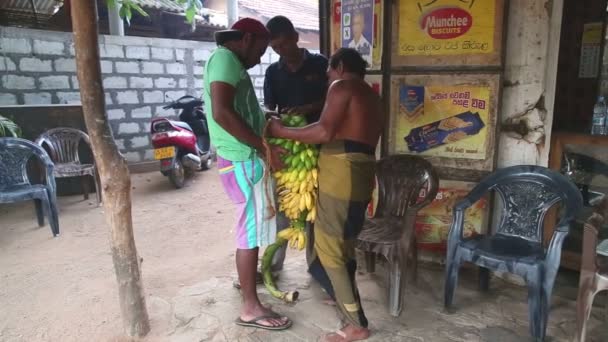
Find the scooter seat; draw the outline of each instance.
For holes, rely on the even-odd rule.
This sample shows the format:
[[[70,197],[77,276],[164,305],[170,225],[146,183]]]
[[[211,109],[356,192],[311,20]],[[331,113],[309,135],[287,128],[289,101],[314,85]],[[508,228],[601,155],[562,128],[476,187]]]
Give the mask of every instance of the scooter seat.
[[[190,125],[184,122],[180,121],[172,121],[170,122],[176,126],[186,129],[190,131],[193,131]]]

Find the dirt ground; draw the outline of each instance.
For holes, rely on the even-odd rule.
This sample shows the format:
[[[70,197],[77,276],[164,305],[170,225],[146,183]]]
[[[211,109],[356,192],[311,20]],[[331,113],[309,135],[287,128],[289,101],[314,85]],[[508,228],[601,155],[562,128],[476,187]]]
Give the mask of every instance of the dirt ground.
[[[240,300],[239,293],[230,286],[235,273],[232,231],[234,211],[223,191],[215,171],[200,174],[183,190],[172,189],[167,180],[157,173],[133,175],[133,212],[137,248],[142,259],[143,278],[153,330],[143,341],[316,341],[318,337],[339,327],[339,320],[333,309],[321,303],[322,293],[306,274],[303,253],[289,253],[280,282],[281,287],[299,290],[302,296],[296,305],[287,305],[270,298],[261,286],[262,299],[278,311],[288,315],[296,322],[288,332],[273,333],[236,327],[233,323]],[[49,227],[37,228],[32,204],[0,206],[0,341],[123,341],[116,283],[108,242],[108,231],[102,209],[79,197],[62,197],[60,201],[60,237],[53,239]],[[474,277],[465,271],[456,294],[456,313],[447,314],[441,307],[443,270],[439,265],[422,267],[417,283],[407,286],[405,311],[398,319],[389,316],[385,307],[384,273],[381,266],[374,275],[362,274],[359,278],[363,303],[373,331],[372,341],[528,341],[528,323],[525,290],[495,279],[489,294],[484,296],[475,290]],[[575,280],[562,277],[557,285],[548,331],[551,341],[570,341],[575,328]],[[600,307],[593,312],[588,341],[607,341],[602,322],[604,316]]]

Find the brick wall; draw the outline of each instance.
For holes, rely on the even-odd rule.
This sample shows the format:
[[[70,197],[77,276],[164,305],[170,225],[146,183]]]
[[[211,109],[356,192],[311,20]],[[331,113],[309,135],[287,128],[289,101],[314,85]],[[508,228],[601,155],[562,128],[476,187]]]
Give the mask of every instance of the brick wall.
[[[204,64],[214,47],[215,43],[139,37],[100,36],[101,67],[106,98],[107,114],[110,120],[116,141],[129,162],[139,162],[153,158],[148,134],[150,120],[154,117],[172,117],[176,115],[175,111],[162,109],[163,104],[170,98],[175,99],[186,94],[200,96],[202,89],[202,73]],[[77,78],[72,35],[68,33],[43,31],[0,26],[0,105],[28,105],[69,104],[80,103],[79,87]],[[249,71],[257,91],[258,97],[262,99],[263,76],[268,65],[272,62],[278,60],[278,56],[269,50],[260,64]]]

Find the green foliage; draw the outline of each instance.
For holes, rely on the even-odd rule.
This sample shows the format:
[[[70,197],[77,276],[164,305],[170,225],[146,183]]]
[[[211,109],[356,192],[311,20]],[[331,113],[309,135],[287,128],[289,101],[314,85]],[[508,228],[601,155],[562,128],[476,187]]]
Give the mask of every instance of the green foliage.
[[[119,13],[120,17],[126,20],[127,24],[130,25],[130,21],[134,12],[145,17],[148,17],[148,15],[139,4],[136,3],[135,0],[106,0],[107,6],[114,6],[119,7]],[[187,23],[193,23],[195,15],[200,11],[203,7],[201,0],[171,0],[176,3],[183,6],[185,12]]]
[[[0,115],[0,137],[21,137],[22,132],[21,131],[20,127],[12,121]]]

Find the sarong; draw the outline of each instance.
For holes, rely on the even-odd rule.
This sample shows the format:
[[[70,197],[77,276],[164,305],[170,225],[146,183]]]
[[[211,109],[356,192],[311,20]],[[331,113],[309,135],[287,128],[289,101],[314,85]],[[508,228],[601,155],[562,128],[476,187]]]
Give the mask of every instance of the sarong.
[[[319,193],[316,205],[317,215],[310,239],[314,239],[314,250],[310,260],[309,271],[325,290],[335,301],[345,320],[354,326],[367,327],[368,323],[363,311],[355,279],[357,266],[355,255],[356,240],[363,227],[367,206],[371,198],[375,173],[375,148],[358,142],[342,140],[322,145],[318,162],[319,168]]]
[[[237,223],[235,228],[237,249],[251,249],[268,246],[276,241],[276,215],[272,215],[271,207],[275,208],[273,184],[264,182],[263,178],[265,167],[264,161],[256,156],[250,160],[235,162],[224,159],[218,156],[218,167],[221,181],[225,191],[231,200],[237,207]]]

